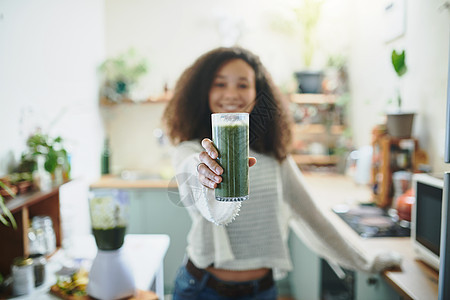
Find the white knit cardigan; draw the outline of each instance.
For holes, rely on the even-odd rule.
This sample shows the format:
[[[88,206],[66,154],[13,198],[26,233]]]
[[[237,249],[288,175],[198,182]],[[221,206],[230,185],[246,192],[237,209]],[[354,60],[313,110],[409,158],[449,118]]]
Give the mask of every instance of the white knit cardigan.
[[[180,199],[192,218],[192,226],[188,235],[187,255],[198,268],[205,268],[213,263],[216,268],[235,270],[245,270],[266,267],[274,269],[275,279],[281,278],[292,266],[287,245],[288,227],[290,221],[296,222],[297,228],[301,228],[299,238],[311,249],[321,256],[346,268],[368,272],[377,272],[387,267],[400,265],[401,258],[397,253],[383,252],[370,257],[342,236],[320,210],[308,191],[302,174],[290,156],[280,163],[274,157],[250,151],[250,155],[257,158],[257,164],[249,169],[250,195],[248,200],[241,202],[217,202],[214,197],[214,190],[207,188],[200,184],[196,168],[200,162],[199,154],[203,149],[198,141],[187,141],[179,144],[174,150],[173,160],[179,189]]]

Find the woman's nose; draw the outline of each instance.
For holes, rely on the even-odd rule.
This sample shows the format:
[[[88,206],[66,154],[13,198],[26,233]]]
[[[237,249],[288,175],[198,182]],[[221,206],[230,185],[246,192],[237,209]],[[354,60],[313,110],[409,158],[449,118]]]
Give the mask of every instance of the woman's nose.
[[[229,87],[225,90],[224,95],[224,99],[233,99],[238,98],[238,94],[237,89],[232,87]]]

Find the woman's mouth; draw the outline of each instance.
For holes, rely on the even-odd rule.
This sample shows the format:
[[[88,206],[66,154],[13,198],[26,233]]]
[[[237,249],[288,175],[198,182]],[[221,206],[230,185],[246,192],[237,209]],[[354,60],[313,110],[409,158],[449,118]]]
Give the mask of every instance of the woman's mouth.
[[[236,111],[240,109],[240,106],[238,105],[223,105],[222,108],[228,112],[232,112]]]

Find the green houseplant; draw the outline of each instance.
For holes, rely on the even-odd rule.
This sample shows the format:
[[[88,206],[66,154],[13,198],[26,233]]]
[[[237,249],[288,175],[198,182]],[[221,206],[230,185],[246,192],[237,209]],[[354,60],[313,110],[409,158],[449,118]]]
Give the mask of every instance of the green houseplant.
[[[17,225],[14,217],[10,211],[7,207],[5,202],[5,198],[0,194],[0,210],[1,208],[0,215],[0,222],[4,224],[6,226],[12,226],[15,230],[17,227]],[[6,191],[6,192],[14,198],[15,194],[10,188],[10,187],[0,180],[0,187]]]
[[[315,38],[316,28],[320,18],[322,6],[324,2],[323,0],[303,0],[303,5],[295,10],[297,20],[301,26],[302,30],[302,51],[303,61],[305,69],[294,74],[298,80],[299,86],[299,92],[306,93],[320,93],[322,89],[321,85],[323,78],[323,71],[311,70],[314,54],[316,52],[317,42]]]
[[[403,100],[401,95],[399,89],[397,89],[397,94],[395,100],[389,102],[395,102],[396,106],[396,110],[387,112],[387,130],[388,134],[394,137],[405,138],[409,138],[411,135],[412,127],[415,114],[414,112],[407,112],[402,109],[402,104]],[[408,69],[406,63],[406,55],[405,50],[398,51],[393,50],[391,54],[391,63],[396,74],[399,80],[406,74]]]
[[[0,222],[5,226],[12,226],[13,229],[17,229],[17,224],[13,215],[9,209],[7,207],[5,202],[5,198],[0,193]],[[15,195],[15,194],[5,183],[0,180],[0,189],[2,189],[12,197],[16,196]],[[0,292],[2,292],[4,288],[3,283],[4,279],[1,273],[0,274]]]
[[[27,150],[22,155],[20,164],[16,170],[22,174],[37,172],[42,176],[42,172],[46,172],[54,182],[61,183],[70,178],[70,167],[69,155],[65,147],[63,138],[59,136],[53,138],[48,135],[41,132],[37,132],[29,137],[26,142]]]
[[[316,28],[319,23],[324,0],[302,0],[300,6],[290,7],[272,15],[271,28],[277,32],[288,35],[295,39],[300,39],[301,48],[300,49],[303,65],[299,72],[293,73],[298,83],[298,92],[305,93],[320,93],[323,76],[323,72],[312,69],[314,55],[319,47],[316,35]]]
[[[112,102],[120,102],[128,97],[131,89],[143,75],[147,74],[148,68],[148,63],[146,59],[138,55],[136,51],[132,48],[127,51],[116,56],[107,59],[99,66],[99,70],[103,77],[104,81],[101,93],[103,97]]]
[[[407,67],[405,61],[405,49],[400,52],[395,51],[397,50],[393,50],[391,54],[391,59],[392,65],[399,79],[400,78],[407,73]],[[402,106],[402,99],[399,91],[397,89],[397,94],[396,101],[399,112],[400,111]]]
[[[321,9],[324,1],[322,0],[303,0],[303,5],[299,8],[295,9],[296,17],[303,30],[302,31],[302,43],[303,49],[302,53],[304,65],[306,68],[310,68],[311,66],[314,54],[317,44],[314,38],[317,25],[319,21],[321,13]]]

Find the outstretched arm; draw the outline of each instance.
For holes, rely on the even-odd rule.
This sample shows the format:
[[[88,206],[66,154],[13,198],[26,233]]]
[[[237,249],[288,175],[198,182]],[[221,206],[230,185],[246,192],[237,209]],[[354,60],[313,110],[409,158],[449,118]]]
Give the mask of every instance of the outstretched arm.
[[[394,252],[385,251],[372,256],[366,253],[356,245],[349,239],[345,238],[326,217],[318,206],[308,190],[306,183],[299,169],[291,157],[288,157],[282,164],[282,176],[284,197],[291,208],[294,222],[300,230],[296,232],[305,244],[321,256],[346,268],[368,272],[378,272],[386,268],[399,266],[401,261],[400,255]]]

